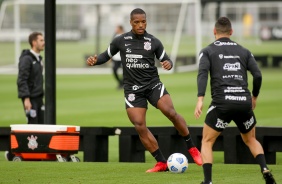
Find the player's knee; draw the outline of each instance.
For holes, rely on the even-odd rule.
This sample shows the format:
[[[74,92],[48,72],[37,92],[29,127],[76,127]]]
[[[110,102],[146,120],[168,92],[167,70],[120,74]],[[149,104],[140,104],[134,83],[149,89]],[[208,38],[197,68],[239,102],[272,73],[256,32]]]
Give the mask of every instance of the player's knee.
[[[178,115],[174,109],[172,109],[168,111],[167,110],[166,117],[169,119],[173,122],[175,122],[177,118]]]

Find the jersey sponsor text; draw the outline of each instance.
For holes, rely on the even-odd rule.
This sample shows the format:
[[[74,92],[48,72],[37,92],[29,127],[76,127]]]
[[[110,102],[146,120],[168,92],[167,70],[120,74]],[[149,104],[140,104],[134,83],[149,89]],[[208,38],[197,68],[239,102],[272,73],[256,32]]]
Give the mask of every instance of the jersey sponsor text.
[[[224,42],[216,41],[215,40],[214,45],[219,46],[234,46],[235,45],[236,47],[237,43],[231,42]]]
[[[225,98],[225,100],[241,101],[246,101],[247,99],[247,97],[245,96],[236,96],[226,95]]]
[[[224,120],[222,120],[218,118],[217,120],[217,124],[215,125],[217,128],[224,129],[228,126],[228,123],[223,121]]]
[[[237,62],[233,64],[231,63],[225,63],[223,67],[224,70],[231,71],[237,71],[241,69],[240,63],[238,62]]]
[[[254,119],[253,115],[249,121],[248,119],[245,123],[244,121],[243,123],[247,130],[248,129],[252,126],[252,124],[254,123]]]
[[[243,80],[243,76],[241,75],[225,75],[221,77],[224,79],[230,79],[239,80]]]
[[[244,88],[243,90],[242,87],[226,87],[228,88],[224,90],[224,93],[238,93],[245,92]]]

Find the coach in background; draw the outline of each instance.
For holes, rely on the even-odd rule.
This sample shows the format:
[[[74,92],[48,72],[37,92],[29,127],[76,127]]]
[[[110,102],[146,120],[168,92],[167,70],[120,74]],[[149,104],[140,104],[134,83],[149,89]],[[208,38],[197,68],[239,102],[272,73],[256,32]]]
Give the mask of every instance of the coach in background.
[[[273,176],[267,166],[262,145],[256,140],[255,131],[256,119],[253,111],[256,106],[256,101],[260,91],[262,80],[262,76],[253,55],[247,49],[229,39],[233,32],[230,20],[225,17],[220,17],[215,24],[214,33],[216,41],[212,43],[201,51],[199,58],[200,60],[197,80],[198,92],[198,99],[194,114],[197,119],[202,113],[203,104],[208,78],[208,73],[210,73],[212,101],[207,112],[203,129],[203,134],[201,151],[202,155],[204,178],[203,184],[212,184],[212,165],[213,159],[212,152],[212,148],[217,138],[220,134],[227,126],[233,120],[237,126],[244,142],[249,148],[252,154],[259,165],[264,178],[267,184],[276,184]],[[247,72],[250,71],[253,77],[253,83],[252,96],[248,88],[248,83]]]
[[[42,33],[38,32],[34,32],[29,35],[28,41],[31,47],[31,50],[23,50],[19,60],[18,69],[19,69],[18,74],[17,82],[18,92],[18,97],[21,98],[24,108],[25,113],[29,124],[44,124],[44,109],[43,97],[44,93],[43,88],[43,69],[42,58],[39,53],[44,50],[45,42]]]

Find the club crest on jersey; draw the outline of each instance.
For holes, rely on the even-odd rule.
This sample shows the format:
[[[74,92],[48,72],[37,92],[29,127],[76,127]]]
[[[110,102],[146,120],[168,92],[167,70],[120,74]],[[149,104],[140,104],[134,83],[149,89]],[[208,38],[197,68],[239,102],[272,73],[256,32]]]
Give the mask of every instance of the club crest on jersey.
[[[135,99],[135,94],[129,94],[128,97],[129,102],[130,101],[134,101]]]
[[[147,50],[151,50],[151,43],[149,42],[144,42],[144,49]]]
[[[38,147],[38,144],[36,140],[37,140],[37,136],[35,136],[31,135],[29,138],[29,135],[27,139],[29,140],[28,144],[28,148],[32,149],[33,150]]]

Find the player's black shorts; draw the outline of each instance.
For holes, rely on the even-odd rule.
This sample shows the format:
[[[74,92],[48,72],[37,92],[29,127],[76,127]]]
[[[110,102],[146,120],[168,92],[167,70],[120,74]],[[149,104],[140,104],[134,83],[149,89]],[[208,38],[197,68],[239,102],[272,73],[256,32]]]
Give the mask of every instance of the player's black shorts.
[[[220,106],[216,106],[216,104],[211,104],[207,112],[205,123],[215,130],[220,132],[224,130],[229,124],[232,120],[234,121],[241,133],[246,133],[250,131],[255,125],[256,123],[256,119],[251,106],[250,104],[221,104]]]
[[[160,98],[166,94],[169,94],[165,87],[163,83],[159,81],[156,81],[149,85],[144,88],[143,86],[142,89],[143,90],[134,90],[134,86],[132,91],[127,90],[124,92],[125,98],[125,102],[126,108],[136,107],[147,108],[148,108],[148,100],[150,104],[157,108],[157,103]]]

